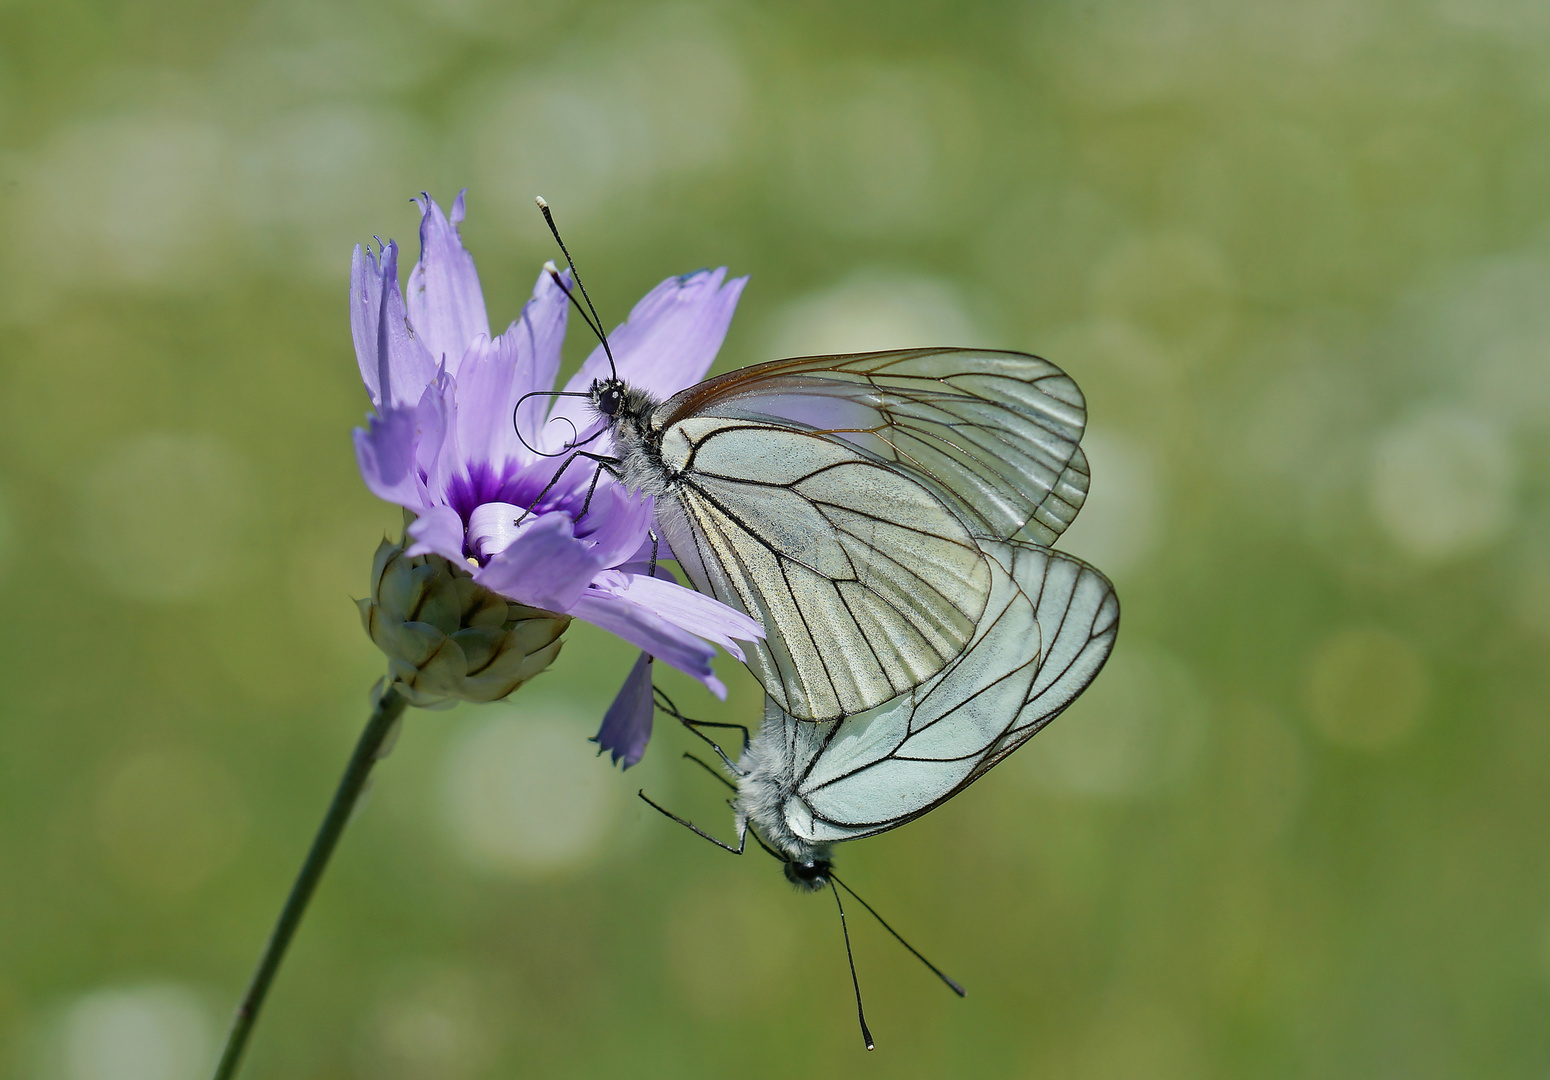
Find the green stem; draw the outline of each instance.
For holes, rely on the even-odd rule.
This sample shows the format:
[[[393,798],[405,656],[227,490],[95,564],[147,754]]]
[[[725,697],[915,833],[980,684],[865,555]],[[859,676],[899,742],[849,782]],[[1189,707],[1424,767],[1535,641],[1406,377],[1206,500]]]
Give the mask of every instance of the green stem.
[[[376,705],[362,733],[305,860],[271,934],[247,990],[236,1012],[213,1080],[230,1080],[234,1077],[266,995],[369,776],[381,753],[383,742],[406,707],[406,701],[389,687]]]

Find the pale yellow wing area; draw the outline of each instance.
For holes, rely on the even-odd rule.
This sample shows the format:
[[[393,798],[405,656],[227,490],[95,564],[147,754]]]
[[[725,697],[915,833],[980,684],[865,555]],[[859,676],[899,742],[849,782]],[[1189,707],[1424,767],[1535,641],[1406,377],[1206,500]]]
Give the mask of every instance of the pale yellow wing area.
[[[775,424],[690,416],[670,426],[662,441],[662,463],[669,480],[669,494],[658,499],[657,514],[677,559],[695,586],[759,620],[769,636],[748,651],[749,667],[779,707],[800,720],[823,720],[871,709],[933,676],[959,655],[971,639],[990,592],[990,571],[967,526],[927,484],[845,441]]]

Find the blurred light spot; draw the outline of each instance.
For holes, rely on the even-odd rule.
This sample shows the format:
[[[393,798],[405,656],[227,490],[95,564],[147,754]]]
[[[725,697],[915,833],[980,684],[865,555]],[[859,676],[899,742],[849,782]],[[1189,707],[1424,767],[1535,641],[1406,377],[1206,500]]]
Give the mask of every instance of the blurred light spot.
[[[1190,234],[1164,234],[1124,241],[1095,268],[1092,281],[1093,301],[1096,312],[1144,326],[1165,348],[1188,359],[1223,340],[1233,321],[1233,278],[1224,256],[1208,239]]]
[[[1550,303],[1550,264],[1540,257],[1517,255],[1474,264],[1437,288],[1425,290],[1413,298],[1403,318],[1417,329],[1415,344],[1406,341],[1406,360],[1417,354],[1427,359],[1451,399],[1467,402],[1471,412],[1482,414],[1509,426],[1525,421],[1544,423],[1550,416]]]
[[[1190,670],[1176,658],[1150,645],[1131,640],[1120,645],[1096,680],[1068,711],[1020,752],[1039,787],[1063,794],[1104,798],[1146,795],[1184,782],[1197,760],[1206,733],[1207,706]]]
[[[71,1080],[192,1080],[205,1076],[213,1065],[212,1021],[199,998],[187,988],[174,984],[152,984],[124,989],[95,991],[77,1000],[67,1011],[61,1028],[64,1075]]]
[[[24,180],[10,218],[21,230],[12,242],[12,277],[22,265],[27,273],[18,283],[25,289],[37,285],[36,274],[55,284],[86,286],[117,283],[190,284],[206,281],[213,256],[223,241],[224,194],[228,186],[225,134],[213,125],[172,115],[134,114],[92,121],[60,131],[44,146]]]
[[[802,951],[794,922],[804,898],[772,878],[724,885],[702,885],[687,893],[673,906],[667,949],[671,971],[681,992],[694,1012],[708,1018],[736,1018],[776,1003],[797,968]]]
[[[1396,545],[1419,560],[1439,560],[1473,553],[1491,545],[1506,528],[1512,509],[1514,465],[1505,441],[1495,429],[1479,419],[1437,408],[1415,416],[1384,431],[1378,437],[1374,450],[1370,498],[1376,519]]]
[[[234,449],[214,435],[180,433],[149,433],[136,436],[114,448],[87,477],[79,506],[77,539],[85,557],[112,589],[131,598],[166,602],[190,599],[234,574],[240,560],[243,528],[251,510],[252,492],[248,468]]]
[[[99,791],[96,809],[97,832],[118,872],[136,885],[171,893],[189,892],[230,863],[241,848],[249,817],[234,780],[218,762],[192,751],[167,750],[142,753],[121,763]]]
[[[616,773],[597,760],[596,748],[586,740],[593,726],[577,716],[556,717],[551,705],[548,717],[502,709],[463,730],[448,751],[442,767],[442,792],[447,823],[460,852],[473,864],[489,871],[513,873],[558,871],[582,866],[598,854],[618,815],[620,788]]]
[[[1400,743],[1411,733],[1421,716],[1429,696],[1429,679],[1421,659],[1405,641],[1383,629],[1359,627],[1338,631],[1319,645],[1307,664],[1304,687],[1305,702],[1314,727],[1332,742],[1353,749],[1380,750]]]
[[[511,223],[530,233],[535,220],[533,194],[547,194],[563,218],[573,220],[599,209],[610,198],[668,179],[724,165],[732,156],[746,92],[742,61],[729,39],[699,13],[680,9],[660,11],[627,22],[619,31],[618,44],[561,57],[549,71],[529,70],[504,86],[479,86],[464,112],[470,122],[463,132],[473,162],[475,190],[496,201]]]
[[[827,290],[795,300],[776,316],[771,337],[771,354],[779,357],[939,345],[969,346],[981,343],[984,337],[975,330],[954,287],[938,279],[923,277],[897,277],[863,273]]]
[[[1065,533],[1059,546],[1089,561],[1110,576],[1123,575],[1139,564],[1156,546],[1162,531],[1161,517],[1165,494],[1159,478],[1156,455],[1122,435],[1088,431],[1082,444],[1089,461],[1093,479],[1091,491],[1075,522]]]
[[[497,1048],[488,1020],[496,1005],[489,1000],[490,990],[466,970],[448,967],[412,971],[412,977],[399,977],[371,1012],[360,1054],[361,1066],[358,1075],[376,1080],[464,1080],[484,1073]],[[510,1028],[510,1015],[502,1015],[502,1026]]]

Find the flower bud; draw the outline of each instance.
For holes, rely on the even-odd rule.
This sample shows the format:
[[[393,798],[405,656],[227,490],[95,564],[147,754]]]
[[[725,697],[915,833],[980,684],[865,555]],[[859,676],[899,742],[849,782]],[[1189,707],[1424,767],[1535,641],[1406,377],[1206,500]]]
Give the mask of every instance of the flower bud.
[[[370,598],[357,601],[365,631],[389,659],[389,680],[410,704],[421,707],[449,706],[458,700],[484,703],[501,699],[550,665],[557,655],[571,617],[511,602],[474,582],[463,568],[436,554],[406,556],[406,543],[384,539],[375,553]]]

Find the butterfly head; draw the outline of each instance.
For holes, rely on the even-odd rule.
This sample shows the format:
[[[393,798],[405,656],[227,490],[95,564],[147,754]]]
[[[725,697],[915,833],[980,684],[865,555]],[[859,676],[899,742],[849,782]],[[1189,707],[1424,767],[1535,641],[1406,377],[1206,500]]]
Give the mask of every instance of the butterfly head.
[[[592,404],[602,416],[612,421],[618,416],[625,403],[627,388],[623,381],[616,377],[603,380],[594,380],[590,389],[590,393]]]
[[[829,858],[815,854],[810,854],[804,859],[788,859],[784,864],[784,873],[789,881],[803,891],[821,891],[828,883],[833,864]]]

